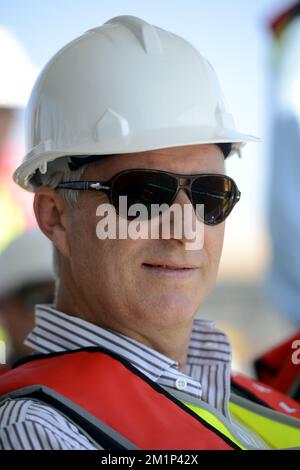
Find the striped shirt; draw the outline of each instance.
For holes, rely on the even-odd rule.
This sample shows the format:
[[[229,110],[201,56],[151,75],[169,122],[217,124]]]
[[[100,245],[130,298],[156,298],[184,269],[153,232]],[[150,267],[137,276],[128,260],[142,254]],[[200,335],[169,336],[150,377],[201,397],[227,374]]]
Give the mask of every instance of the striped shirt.
[[[141,343],[118,332],[106,329],[79,318],[67,315],[57,310],[51,305],[36,305],[36,325],[24,343],[38,353],[52,353],[92,346],[101,346],[123,357],[150,379],[160,385],[179,390],[183,390],[192,397],[200,398],[217,409],[225,416],[229,418],[229,410],[231,355],[231,347],[225,334],[218,330],[211,321],[195,317],[189,344],[185,373],[180,371],[178,362]],[[94,444],[71,421],[49,406],[30,399],[11,399],[0,406],[0,449],[95,449]]]

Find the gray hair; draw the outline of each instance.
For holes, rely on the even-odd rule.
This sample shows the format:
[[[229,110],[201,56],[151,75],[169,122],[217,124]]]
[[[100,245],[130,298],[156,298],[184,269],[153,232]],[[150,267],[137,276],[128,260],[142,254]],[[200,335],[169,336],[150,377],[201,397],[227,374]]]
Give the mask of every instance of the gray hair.
[[[37,170],[35,174],[31,177],[30,182],[35,191],[39,186],[44,186],[52,188],[55,188],[60,182],[65,181],[80,180],[84,172],[86,165],[84,165],[78,169],[73,171],[69,169],[68,162],[68,157],[62,157],[48,163],[47,168],[47,172],[44,174]],[[67,189],[58,189],[58,190],[68,204],[73,208],[77,206],[78,202],[79,191]],[[57,296],[59,273],[59,252],[52,242],[53,250],[53,269],[56,282],[54,301],[55,303]]]
[[[80,180],[80,179],[84,172],[86,165],[84,165],[78,169],[73,171],[69,169],[68,163],[69,157],[61,157],[47,164],[47,172],[44,174],[37,170],[35,174],[31,177],[30,182],[35,190],[40,186],[44,186],[52,188],[55,188],[60,182],[65,181]],[[61,193],[63,197],[71,207],[75,207],[78,203],[78,199],[79,191],[67,189],[57,189]]]

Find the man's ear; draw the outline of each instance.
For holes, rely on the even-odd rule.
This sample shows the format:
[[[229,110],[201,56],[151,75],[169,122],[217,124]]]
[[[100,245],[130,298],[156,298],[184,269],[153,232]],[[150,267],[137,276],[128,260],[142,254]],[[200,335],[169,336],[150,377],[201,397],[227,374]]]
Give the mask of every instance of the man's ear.
[[[68,215],[68,207],[67,203],[58,192],[51,188],[42,186],[38,188],[35,194],[33,206],[36,218],[39,226],[42,231],[53,243],[62,255],[69,257],[70,255],[70,246],[68,240],[68,224],[69,220]]]

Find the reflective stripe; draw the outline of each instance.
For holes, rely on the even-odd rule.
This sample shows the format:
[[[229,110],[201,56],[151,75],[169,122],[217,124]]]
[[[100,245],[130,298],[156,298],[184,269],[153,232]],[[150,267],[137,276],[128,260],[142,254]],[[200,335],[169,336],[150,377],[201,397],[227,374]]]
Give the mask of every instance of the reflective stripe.
[[[210,412],[199,407],[186,402],[182,402],[199,416],[220,432],[225,435],[232,441],[236,443],[240,448],[244,450],[248,450],[244,445],[235,438],[225,425],[225,424],[220,421],[217,417]]]
[[[251,429],[254,429],[269,445],[272,449],[295,448],[300,448],[300,429],[289,424],[267,417],[262,414],[252,411],[235,403],[230,402],[229,406],[231,411],[243,424]]]
[[[258,404],[251,401],[250,400],[235,394],[231,394],[231,402],[243,408],[245,408],[255,413],[266,417],[272,420],[291,426],[300,430],[300,420],[277,411]]]
[[[169,393],[182,402],[193,411],[200,416],[207,422],[238,445],[242,449],[248,450],[257,449],[262,449],[266,450],[270,448],[258,435],[248,428],[245,428],[235,421],[225,417],[211,406],[201,400],[189,397],[184,391],[174,391],[170,388],[164,387]]]
[[[17,449],[21,446],[27,450],[87,450],[101,450],[103,447],[90,440],[74,423],[50,406],[36,400],[18,398],[7,401],[0,408],[0,450],[13,450]],[[21,439],[21,443],[18,437],[19,435]]]
[[[99,441],[96,441],[86,429],[85,425],[80,425],[80,418],[97,428],[101,433],[127,450],[138,450],[138,447],[105,423],[83,409],[70,400],[51,389],[44,386],[36,385],[38,386],[30,386],[19,389],[0,397],[0,406],[8,400],[26,399],[26,398],[36,402],[51,405],[52,408],[58,410],[60,414],[66,418],[76,426],[89,440],[97,449],[105,449],[100,445]],[[60,404],[64,406],[65,412],[62,411]],[[35,398],[36,395],[42,398]]]
[[[77,426],[81,433],[85,435],[96,448],[101,450],[105,449],[96,442],[86,430],[85,428],[80,426],[74,417],[74,413],[85,418],[85,420],[91,423],[126,449],[133,450],[139,449],[124,437],[110,427],[105,423],[84,410],[80,407],[55,391],[44,386],[29,386],[4,395],[0,399],[0,405],[11,399],[15,400],[28,399],[43,404],[51,404],[54,409],[58,409],[59,413]],[[181,400],[183,404],[189,408],[210,425],[224,435],[242,449],[247,450],[247,448],[233,436],[224,423],[209,411]],[[56,407],[52,399],[57,403],[63,404],[66,412],[64,414],[61,409]],[[38,399],[34,398],[35,394],[41,395],[44,399]]]

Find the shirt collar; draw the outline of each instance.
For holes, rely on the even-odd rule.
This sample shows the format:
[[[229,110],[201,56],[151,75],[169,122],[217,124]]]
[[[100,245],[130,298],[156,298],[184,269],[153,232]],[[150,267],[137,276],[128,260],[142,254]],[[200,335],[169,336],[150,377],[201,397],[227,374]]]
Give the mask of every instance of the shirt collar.
[[[104,347],[120,355],[145,373],[153,380],[157,382],[163,373],[170,368],[178,370],[179,366],[178,362],[162,354],[148,346],[134,339],[115,331],[104,328],[80,318],[68,315],[54,308],[53,304],[38,304],[35,310],[35,326],[25,340],[25,344],[37,352],[48,353],[94,346]],[[192,365],[201,365],[224,362],[231,363],[231,348],[227,337],[217,329],[212,321],[196,317],[193,321],[193,326],[189,346],[186,366],[188,371]]]

